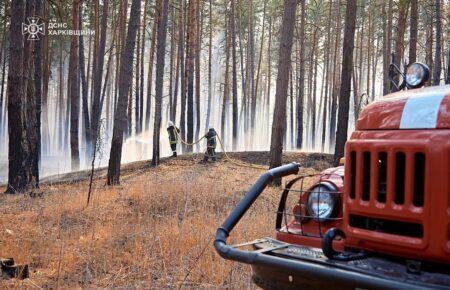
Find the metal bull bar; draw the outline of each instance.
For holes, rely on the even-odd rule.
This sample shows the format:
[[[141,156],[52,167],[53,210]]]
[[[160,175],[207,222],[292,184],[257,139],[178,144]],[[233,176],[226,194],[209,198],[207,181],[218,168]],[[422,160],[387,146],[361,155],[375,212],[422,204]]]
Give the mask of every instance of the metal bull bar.
[[[300,165],[296,163],[293,163],[272,169],[262,175],[232,211],[220,227],[217,229],[214,244],[216,250],[222,258],[237,261],[248,264],[262,266],[284,271],[291,274],[298,274],[307,277],[314,277],[314,279],[323,279],[332,283],[340,283],[351,287],[363,287],[371,289],[404,289],[405,284],[398,281],[385,279],[378,277],[364,274],[359,272],[346,270],[342,268],[333,267],[333,264],[324,264],[312,263],[305,260],[278,257],[267,252],[241,250],[233,246],[227,245],[227,239],[234,228],[264,190],[274,179],[298,173]],[[422,286],[407,284],[409,289],[428,289]]]

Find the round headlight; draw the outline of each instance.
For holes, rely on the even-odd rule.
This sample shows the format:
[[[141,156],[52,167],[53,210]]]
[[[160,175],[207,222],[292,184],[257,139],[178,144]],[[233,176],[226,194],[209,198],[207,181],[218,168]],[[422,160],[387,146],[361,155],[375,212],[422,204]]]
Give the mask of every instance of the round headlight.
[[[425,64],[419,63],[414,63],[410,65],[409,65],[406,71],[405,78],[407,84],[409,88],[417,88],[422,86],[428,81],[429,75],[429,69]]]
[[[318,220],[323,220],[332,217],[333,214],[337,205],[337,198],[336,194],[338,192],[336,188],[330,184],[323,183],[318,185],[311,190],[308,197],[308,211],[312,217]]]

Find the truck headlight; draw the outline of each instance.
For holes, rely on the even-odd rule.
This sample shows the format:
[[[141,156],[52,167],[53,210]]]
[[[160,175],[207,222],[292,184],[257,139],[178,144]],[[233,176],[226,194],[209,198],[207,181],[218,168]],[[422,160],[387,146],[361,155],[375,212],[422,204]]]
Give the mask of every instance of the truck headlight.
[[[333,185],[326,183],[321,183],[312,189],[309,194],[307,203],[309,212],[312,217],[317,220],[321,221],[332,217],[334,213],[337,206],[337,196],[338,191]]]
[[[405,76],[405,80],[409,88],[418,88],[422,86],[428,81],[429,77],[429,68],[424,64],[417,62],[408,66],[406,72]]]

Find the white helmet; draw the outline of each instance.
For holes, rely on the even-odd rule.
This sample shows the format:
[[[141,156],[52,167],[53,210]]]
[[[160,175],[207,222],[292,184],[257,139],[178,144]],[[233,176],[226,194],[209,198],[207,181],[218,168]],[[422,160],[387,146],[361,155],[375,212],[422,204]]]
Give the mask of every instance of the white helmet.
[[[169,121],[168,124],[169,127],[174,125],[172,121]]]

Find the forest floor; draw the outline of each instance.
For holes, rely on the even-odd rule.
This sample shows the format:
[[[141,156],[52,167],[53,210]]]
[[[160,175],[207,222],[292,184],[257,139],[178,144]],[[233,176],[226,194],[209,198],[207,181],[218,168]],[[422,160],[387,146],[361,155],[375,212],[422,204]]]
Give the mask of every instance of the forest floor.
[[[41,187],[42,194],[32,196],[26,195],[0,195],[0,258],[12,257],[19,263],[30,264],[30,278],[23,280],[0,280],[0,288],[58,289],[89,288],[175,289],[184,288],[208,289],[225,288],[230,289],[255,288],[251,282],[251,270],[249,266],[222,260],[213,248],[213,238],[217,228],[247,190],[263,171],[238,166],[221,158],[217,163],[199,164],[200,155],[185,155],[175,159],[164,159],[158,168],[149,168],[149,162],[137,162],[123,166],[121,185],[112,188],[105,186],[105,169],[97,169],[90,206],[86,206],[89,171],[45,178]],[[269,188],[258,200],[230,237],[230,243],[247,241],[274,234],[275,211],[279,201],[280,188]],[[287,152],[284,157],[285,162],[296,161],[303,165],[302,173],[316,172],[329,166],[331,155]],[[233,158],[256,164],[266,164],[269,152],[232,153]]]

